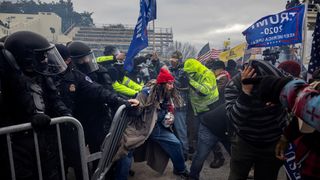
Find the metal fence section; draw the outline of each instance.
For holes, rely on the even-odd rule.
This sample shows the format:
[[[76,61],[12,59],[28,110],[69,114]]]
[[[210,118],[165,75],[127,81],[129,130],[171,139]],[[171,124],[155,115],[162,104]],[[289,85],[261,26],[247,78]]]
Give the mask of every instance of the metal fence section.
[[[60,117],[56,118],[51,119],[51,125],[55,125],[56,127],[58,146],[61,169],[62,179],[65,180],[64,164],[63,157],[62,145],[61,141],[60,126],[61,123],[71,123],[77,128],[79,145],[80,153],[81,164],[82,168],[83,180],[89,180],[88,168],[87,163],[88,161],[85,152],[85,143],[83,127],[79,121],[72,117]],[[13,157],[14,155],[12,151],[12,143],[11,139],[10,134],[33,129],[32,128],[31,123],[26,123],[22,124],[5,127],[0,128],[0,135],[6,135],[7,144],[9,160],[12,180],[15,180],[16,178],[14,166],[14,162]],[[40,157],[37,132],[33,131],[34,137],[34,141],[36,154],[37,164],[38,170],[39,180],[43,180],[42,173]]]
[[[119,146],[118,145],[120,141],[124,131],[128,123],[128,121],[126,117],[127,113],[125,109],[125,105],[121,105],[123,106],[120,106],[115,115],[113,119],[111,127],[108,134],[105,139],[102,145],[101,150],[102,148],[101,157],[98,166],[94,173],[92,177],[92,180],[103,180],[106,174],[109,170],[112,164],[113,157],[114,157],[117,151]]]

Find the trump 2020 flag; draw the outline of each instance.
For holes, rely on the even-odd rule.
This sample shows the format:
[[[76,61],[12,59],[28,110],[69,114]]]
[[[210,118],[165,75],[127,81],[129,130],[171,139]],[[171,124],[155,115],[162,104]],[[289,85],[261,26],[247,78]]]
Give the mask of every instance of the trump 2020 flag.
[[[156,19],[156,0],[140,0],[140,12],[137,23],[135,27],[133,37],[127,53],[126,58],[124,62],[124,68],[129,72],[131,72],[133,68],[133,59],[135,55],[146,47],[148,46],[148,42],[147,27],[149,21]]]
[[[281,12],[277,14],[271,15],[264,17],[257,21],[243,32],[243,35],[246,36],[246,40],[248,44],[248,49],[254,47],[266,47],[279,46],[293,44],[297,43],[301,43],[302,39],[302,31],[305,7],[304,5],[300,5],[286,10]]]

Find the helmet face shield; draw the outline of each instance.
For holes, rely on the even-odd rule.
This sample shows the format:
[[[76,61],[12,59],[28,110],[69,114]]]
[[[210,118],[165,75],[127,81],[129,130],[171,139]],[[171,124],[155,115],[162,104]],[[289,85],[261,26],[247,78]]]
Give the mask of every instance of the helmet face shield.
[[[34,56],[35,60],[34,65],[34,70],[39,73],[45,75],[55,75],[65,71],[67,69],[67,65],[65,63],[63,59],[54,45],[52,45],[49,49],[45,50],[34,50]]]
[[[91,51],[91,53],[85,56],[77,58],[73,58],[73,61],[78,69],[82,72],[86,74],[93,72],[99,69],[98,65],[96,61],[96,59],[93,53]]]

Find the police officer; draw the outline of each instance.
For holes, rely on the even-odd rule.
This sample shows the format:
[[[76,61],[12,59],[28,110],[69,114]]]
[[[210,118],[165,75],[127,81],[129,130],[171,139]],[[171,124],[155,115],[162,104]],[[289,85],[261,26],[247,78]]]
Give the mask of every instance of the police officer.
[[[97,64],[96,59],[93,53],[89,47],[85,44],[83,42],[77,41],[71,41],[73,42],[69,43],[67,47],[68,47],[72,61],[76,68],[83,73],[87,75],[91,79],[95,82],[101,84],[105,88],[111,91],[114,91],[112,85],[118,78],[118,71],[114,68],[109,68],[107,69],[101,65]],[[114,106],[114,104],[109,104],[108,107],[109,111],[111,111],[111,115],[113,116],[118,108],[118,106]],[[127,97],[121,96],[125,99]]]
[[[50,44],[45,38],[38,34],[26,31],[21,31],[12,34],[7,38],[4,44],[5,49],[1,52],[4,56],[7,63],[5,69],[10,69],[5,76],[1,77],[4,108],[4,117],[1,121],[1,126],[6,126],[30,122],[35,131],[38,133],[43,179],[55,180],[60,179],[59,167],[57,155],[56,136],[52,129],[48,128],[52,117],[70,115],[70,112],[58,97],[55,85],[49,75],[55,75],[60,73],[66,69],[66,65],[56,49],[54,45]],[[38,179],[38,174],[35,155],[33,136],[31,130],[26,132],[16,133],[12,135],[12,145],[14,162],[16,175],[16,179]],[[1,179],[11,179],[8,168],[8,163],[6,159],[0,161],[4,168],[0,167],[0,173]]]
[[[73,116],[80,120],[84,128],[87,142],[92,153],[98,151],[110,127],[112,120],[108,113],[108,110],[104,104],[113,105],[126,104],[127,106],[131,106],[130,102],[137,106],[138,101],[134,100],[126,100],[120,97],[112,91],[103,87],[103,86],[94,82],[87,76],[76,69],[75,68],[71,60],[69,51],[67,47],[61,44],[57,44],[56,47],[68,66],[67,70],[57,77],[57,84],[61,97],[68,107],[72,110]],[[67,162],[70,166],[75,168],[77,179],[81,179],[81,175],[78,152],[76,153],[78,146],[76,146],[71,142],[75,139],[69,137],[74,130],[70,127],[64,127],[70,132],[67,132],[66,141],[67,141],[65,145],[67,149]]]
[[[124,69],[124,63],[123,61],[125,57],[125,54],[120,52],[119,49],[114,46],[110,45],[105,46],[104,55],[97,58],[97,63],[108,69],[115,69],[117,72],[117,79],[112,84],[113,89],[119,94],[120,94],[127,97],[135,97],[136,94],[142,90],[142,85],[138,84],[132,80],[127,76],[126,77],[126,73]]]
[[[114,70],[110,72],[108,70],[110,69],[107,69],[102,66],[101,66],[96,63],[96,59],[93,53],[89,47],[85,44],[83,42],[77,41],[71,41],[73,42],[69,43],[67,47],[68,47],[71,57],[73,63],[77,69],[88,76],[94,81],[102,85],[107,89],[112,90],[112,84],[117,78],[117,73],[114,73],[115,70]]]

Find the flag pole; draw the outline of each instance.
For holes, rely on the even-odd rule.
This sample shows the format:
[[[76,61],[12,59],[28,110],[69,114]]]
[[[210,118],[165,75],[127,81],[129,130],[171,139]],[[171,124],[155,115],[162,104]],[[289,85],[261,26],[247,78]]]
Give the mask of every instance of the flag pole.
[[[306,60],[306,51],[307,53],[306,48],[307,48],[306,43],[307,34],[308,26],[307,28],[308,18],[308,8],[309,0],[305,0],[305,11],[303,29],[303,38],[302,43],[303,47],[302,52],[302,60],[301,58],[300,62],[302,66],[303,64]]]
[[[153,51],[155,52],[156,51],[155,46],[155,20],[152,21],[153,23],[152,22],[153,26]]]

